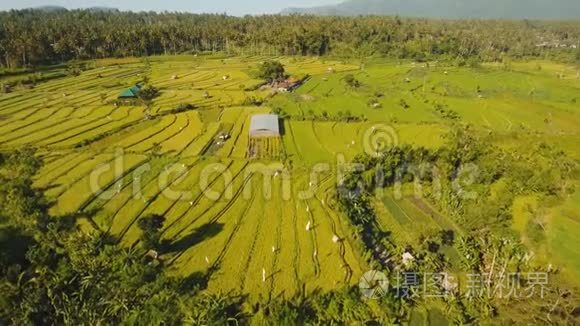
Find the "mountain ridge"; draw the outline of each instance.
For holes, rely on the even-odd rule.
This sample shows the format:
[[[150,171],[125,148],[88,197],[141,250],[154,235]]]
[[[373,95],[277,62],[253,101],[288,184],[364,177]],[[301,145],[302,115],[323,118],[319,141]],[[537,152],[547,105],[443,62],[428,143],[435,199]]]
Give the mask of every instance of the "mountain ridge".
[[[484,2],[473,0],[465,0],[461,1],[455,0],[349,0],[339,4],[306,8],[288,8],[283,10],[281,14],[301,14],[345,16],[374,15],[435,18],[448,18],[453,19],[470,18],[493,19],[580,19],[580,0],[554,0],[550,1],[540,0],[488,0]]]

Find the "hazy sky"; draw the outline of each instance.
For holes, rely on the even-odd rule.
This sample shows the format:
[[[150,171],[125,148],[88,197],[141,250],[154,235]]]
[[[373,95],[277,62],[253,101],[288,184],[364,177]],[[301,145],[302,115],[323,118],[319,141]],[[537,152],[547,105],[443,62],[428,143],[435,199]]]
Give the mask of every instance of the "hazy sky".
[[[269,13],[278,13],[282,8],[293,7],[310,7],[314,6],[339,3],[343,0],[289,0],[285,1],[273,0],[160,0],[70,0],[0,0],[0,10],[17,9],[50,5],[60,6],[68,8],[80,8],[96,6],[114,7],[121,10],[146,11],[150,10],[161,11],[165,10],[172,11],[184,11],[200,13],[202,12],[221,13],[225,12],[231,15],[258,14]]]

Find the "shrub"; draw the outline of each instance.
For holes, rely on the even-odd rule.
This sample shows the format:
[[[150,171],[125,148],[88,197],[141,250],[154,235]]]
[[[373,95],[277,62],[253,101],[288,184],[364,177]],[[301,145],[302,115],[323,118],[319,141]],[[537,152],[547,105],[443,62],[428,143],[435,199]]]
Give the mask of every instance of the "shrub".
[[[264,100],[260,98],[253,96],[248,96],[250,97],[246,97],[242,102],[242,105],[247,106],[256,105],[254,106],[259,106],[263,104]]]
[[[399,104],[403,109],[408,109],[410,107],[404,99],[400,99]]]
[[[162,228],[165,221],[165,217],[158,215],[151,215],[144,217],[138,221],[138,226],[142,231],[141,240],[143,241],[143,245],[145,249],[159,249],[161,236],[160,231]]]
[[[372,98],[368,100],[367,104],[372,108],[373,108],[377,109],[382,107],[381,103],[379,102],[377,98]]]
[[[148,101],[153,99],[159,95],[159,91],[156,87],[149,85],[147,85],[141,89],[138,96],[144,101]]]
[[[171,111],[171,113],[179,113],[187,111],[196,109],[196,106],[192,104],[187,103],[180,103],[176,108]]]
[[[349,87],[356,88],[360,87],[361,83],[355,78],[353,74],[347,74],[344,78],[344,79],[346,83]]]

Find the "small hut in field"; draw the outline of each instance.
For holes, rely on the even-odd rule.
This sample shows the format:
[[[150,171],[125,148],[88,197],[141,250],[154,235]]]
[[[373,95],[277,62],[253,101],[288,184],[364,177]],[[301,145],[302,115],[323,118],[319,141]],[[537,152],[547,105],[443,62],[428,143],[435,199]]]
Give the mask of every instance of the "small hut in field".
[[[129,88],[121,92],[118,97],[119,100],[132,100],[137,99],[139,94],[141,90],[141,86],[140,85],[136,85],[134,86]]]

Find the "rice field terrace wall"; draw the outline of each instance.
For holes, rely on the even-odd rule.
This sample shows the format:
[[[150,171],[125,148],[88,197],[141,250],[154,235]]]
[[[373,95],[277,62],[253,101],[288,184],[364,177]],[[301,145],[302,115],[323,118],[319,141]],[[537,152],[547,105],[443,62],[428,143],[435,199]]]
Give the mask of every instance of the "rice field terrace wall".
[[[255,76],[255,68],[270,57],[188,56],[92,60],[77,76],[61,75],[39,80],[28,88],[16,88],[0,95],[0,150],[9,150],[24,146],[36,147],[44,163],[33,184],[47,193],[53,217],[76,216],[86,231],[106,232],[117,242],[128,247],[140,245],[139,219],[156,214],[165,217],[160,240],[165,246],[158,259],[172,274],[186,276],[198,273],[208,274],[207,291],[248,295],[252,300],[284,298],[356,285],[362,274],[371,268],[372,263],[356,228],[336,204],[334,193],[344,174],[337,166],[363,154],[372,154],[385,145],[420,147],[435,151],[445,143],[448,132],[458,124],[470,124],[474,133],[506,148],[518,148],[542,139],[576,158],[580,136],[580,81],[575,77],[577,68],[542,61],[514,63],[510,66],[457,67],[441,63],[326,61],[316,58],[278,57],[291,77],[308,79],[293,92],[275,92]],[[377,214],[377,226],[395,246],[419,245],[422,234],[453,230],[460,235],[464,227],[426,198],[417,198],[406,193],[397,199],[389,192],[371,202]],[[282,118],[282,135],[274,138],[249,138],[251,116],[273,112]],[[119,93],[140,82],[157,87],[160,95],[139,105],[118,107],[113,104]],[[574,223],[575,198],[554,211],[571,216],[553,223],[550,247],[564,248],[563,239]],[[460,265],[460,255],[452,245],[443,248],[453,270]],[[248,99],[260,99],[260,106],[249,103]],[[573,254],[563,249],[560,260]],[[427,318],[427,312],[417,312],[418,319]],[[263,170],[250,169],[259,163]],[[16,76],[0,76],[2,81]]]

